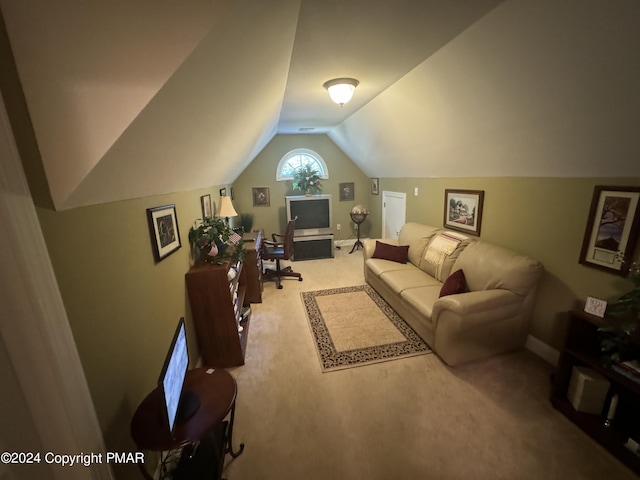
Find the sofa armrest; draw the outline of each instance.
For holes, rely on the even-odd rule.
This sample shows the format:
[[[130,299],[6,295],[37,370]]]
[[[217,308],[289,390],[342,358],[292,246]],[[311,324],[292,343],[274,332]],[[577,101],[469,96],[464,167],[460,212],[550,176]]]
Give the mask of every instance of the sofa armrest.
[[[389,244],[394,245],[399,245],[397,239],[372,239],[368,238],[361,240],[364,246],[363,250],[364,260],[365,261],[371,258],[375,250],[376,245],[376,241],[378,241]]]
[[[458,328],[471,329],[498,322],[517,315],[522,305],[524,298],[508,290],[497,289],[491,290],[470,292],[442,297],[434,303],[432,314],[432,320],[435,332],[437,328],[439,319],[446,314],[448,322],[452,321],[458,323]]]

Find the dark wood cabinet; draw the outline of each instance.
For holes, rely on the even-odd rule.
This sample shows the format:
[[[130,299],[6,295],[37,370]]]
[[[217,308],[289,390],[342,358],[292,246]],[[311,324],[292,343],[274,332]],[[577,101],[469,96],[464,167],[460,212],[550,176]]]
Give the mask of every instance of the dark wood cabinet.
[[[226,368],[243,365],[250,320],[250,309],[243,314],[243,307],[250,307],[250,296],[255,297],[255,291],[250,291],[248,287],[255,288],[256,283],[253,277],[249,282],[249,275],[256,275],[255,269],[246,268],[242,262],[219,265],[204,263],[193,266],[185,275],[186,283],[200,350],[204,365],[213,367]]]
[[[554,377],[551,401],[554,407],[561,412],[584,431],[637,473],[640,473],[640,457],[627,448],[625,444],[629,438],[640,442],[640,379],[623,375],[612,368],[606,366],[601,362],[598,329],[603,320],[600,318],[581,311],[571,311],[569,315],[569,322],[567,336]],[[585,366],[603,375],[611,383],[601,414],[590,414],[577,411],[567,397],[567,393],[574,366]],[[613,420],[609,426],[605,426],[605,421],[613,395],[618,395],[618,401]]]
[[[262,230],[243,234],[243,239],[246,250],[246,254],[243,268],[246,270],[247,287],[246,300],[251,303],[261,303],[263,287],[262,278],[262,263],[260,255],[260,251],[262,240]]]

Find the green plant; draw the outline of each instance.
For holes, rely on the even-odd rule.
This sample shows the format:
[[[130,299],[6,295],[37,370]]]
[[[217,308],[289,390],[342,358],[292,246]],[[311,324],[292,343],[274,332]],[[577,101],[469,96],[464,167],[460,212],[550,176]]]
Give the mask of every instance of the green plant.
[[[209,261],[215,263],[222,263],[230,259],[234,261],[244,261],[245,251],[243,243],[232,230],[225,220],[219,217],[206,217],[196,226],[190,228],[188,237],[190,242],[199,252],[199,258],[203,261]],[[213,257],[208,255],[211,249],[215,244],[219,253]]]
[[[301,191],[307,194],[318,193],[322,191],[321,178],[318,171],[314,169],[309,165],[304,165],[295,170],[293,174],[293,189],[296,190]]]
[[[628,265],[629,269],[628,277],[632,281],[634,288],[620,297],[616,302],[607,307],[607,319],[598,329],[600,333],[600,344],[602,359],[605,364],[613,364],[630,359],[640,359],[640,264],[633,262],[628,262],[623,258],[623,266]]]
[[[242,227],[244,232],[251,232],[253,227],[254,219],[254,215],[251,213],[243,213],[239,215],[239,223],[241,227]]]

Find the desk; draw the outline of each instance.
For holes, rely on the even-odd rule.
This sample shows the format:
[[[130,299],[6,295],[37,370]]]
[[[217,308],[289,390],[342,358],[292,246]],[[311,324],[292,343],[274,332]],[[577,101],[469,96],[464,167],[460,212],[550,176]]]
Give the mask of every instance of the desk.
[[[254,303],[262,303],[262,292],[263,288],[262,279],[262,263],[260,255],[263,233],[261,230],[244,233],[242,238],[245,244],[246,254],[243,266],[246,275],[247,291],[245,298],[245,304]]]
[[[131,435],[139,450],[168,451],[195,446],[208,435],[222,425],[222,450],[218,470],[220,475],[224,464],[224,456],[228,453],[234,458],[240,455],[245,447],[242,443],[237,451],[233,451],[233,430],[237,385],[230,373],[223,369],[212,369],[204,367],[187,371],[183,391],[196,393],[200,400],[200,407],[192,417],[176,425],[172,436],[168,429],[162,394],[159,388],[154,389],[140,404],[133,417],[131,424]],[[140,467],[146,479],[152,478],[141,463]],[[228,424],[224,420],[229,416]]]

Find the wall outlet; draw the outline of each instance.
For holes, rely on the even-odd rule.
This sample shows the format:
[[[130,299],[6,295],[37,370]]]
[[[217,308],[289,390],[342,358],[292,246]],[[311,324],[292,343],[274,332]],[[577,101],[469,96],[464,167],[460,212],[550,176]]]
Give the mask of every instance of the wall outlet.
[[[340,231],[341,229],[341,224],[337,224],[337,230]]]

